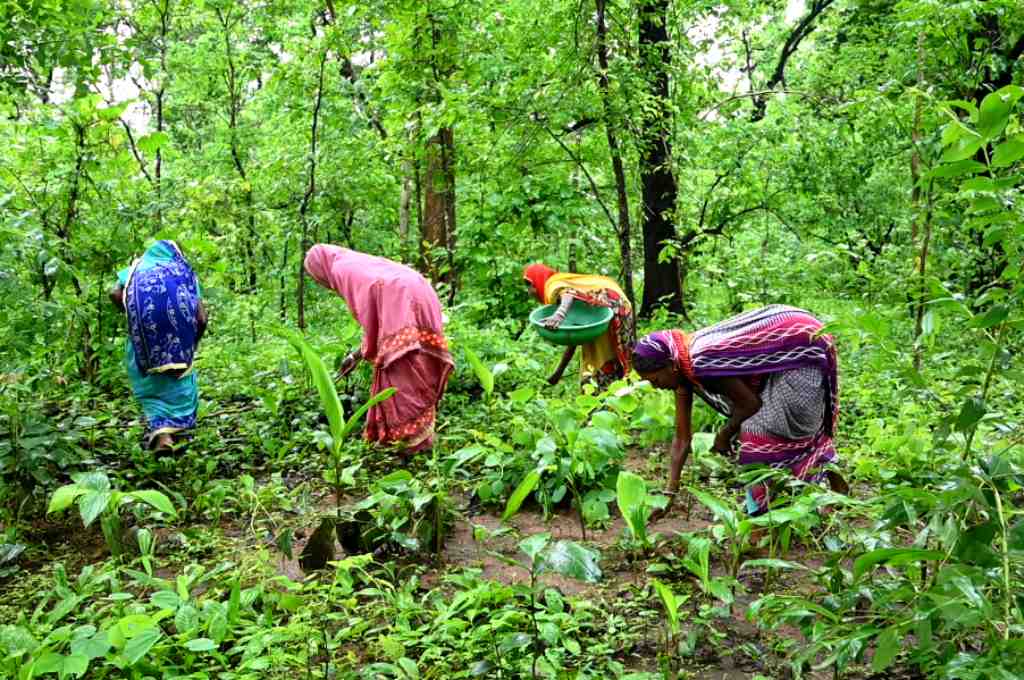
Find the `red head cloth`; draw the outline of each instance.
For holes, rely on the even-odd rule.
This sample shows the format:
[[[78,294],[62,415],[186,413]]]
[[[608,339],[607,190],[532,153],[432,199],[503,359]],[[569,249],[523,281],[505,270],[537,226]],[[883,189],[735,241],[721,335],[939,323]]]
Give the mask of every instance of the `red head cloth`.
[[[410,327],[443,334],[442,314],[437,296],[429,282],[415,270],[390,260],[331,245],[317,244],[306,253],[304,268],[320,285],[332,289],[344,298],[353,315],[364,331],[362,350],[365,358],[373,362],[377,358],[379,344],[396,333]]]
[[[538,298],[542,303],[546,302],[544,295],[547,281],[551,276],[555,275],[557,271],[541,263],[535,263],[524,268],[524,279],[531,282]]]

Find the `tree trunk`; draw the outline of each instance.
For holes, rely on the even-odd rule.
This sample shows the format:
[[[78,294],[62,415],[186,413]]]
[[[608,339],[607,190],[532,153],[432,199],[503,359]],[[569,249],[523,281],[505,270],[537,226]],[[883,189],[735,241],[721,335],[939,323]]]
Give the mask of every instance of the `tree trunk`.
[[[606,0],[595,0],[596,15],[597,53],[599,65],[598,84],[600,89],[607,143],[611,156],[613,173],[616,185],[618,214],[618,235],[620,254],[620,278],[624,291],[630,302],[635,308],[635,295],[633,284],[631,237],[631,228],[626,181],[619,142],[616,134],[610,99],[608,71],[609,67],[607,41]]]
[[[644,291],[640,314],[649,317],[657,306],[665,305],[671,312],[683,314],[683,307],[679,265],[676,257],[661,262],[659,256],[664,243],[675,238],[674,216],[677,193],[677,187],[672,170],[670,141],[671,121],[668,109],[669,85],[668,69],[671,61],[666,23],[669,5],[668,0],[654,0],[641,11],[640,30],[641,58],[654,71],[648,74],[650,93],[656,105],[655,114],[647,116],[644,122],[643,148],[640,171],[643,203],[641,216],[644,245]]]
[[[456,284],[456,274],[454,266],[455,226],[455,190],[453,129],[445,126],[427,141],[426,166],[424,180],[424,201],[421,243],[421,256],[426,270],[433,280],[449,283],[453,296]],[[445,252],[443,256],[438,255],[439,248]]]
[[[299,265],[297,275],[297,321],[299,329],[305,329],[306,325],[304,304],[305,294],[304,258],[307,251],[311,246],[309,242],[309,221],[307,213],[316,192],[316,171],[318,128],[322,101],[325,67],[327,60],[327,54],[325,50],[320,57],[319,69],[315,101],[312,114],[307,185],[299,209],[299,219],[302,226]]]
[[[913,214],[911,242],[912,249],[917,250],[919,232],[924,232],[919,252],[915,252],[915,268],[918,280],[918,288],[915,294],[913,303],[914,329],[914,346],[913,363],[915,370],[920,370],[922,358],[922,348],[919,341],[923,332],[926,262],[931,232],[931,182],[928,187],[927,210],[922,207],[922,189],[920,185],[921,173],[920,168],[921,122],[923,106],[923,98],[920,92],[924,84],[923,67],[925,32],[921,31],[918,36],[917,47],[917,87],[919,91],[915,98],[912,138],[912,150],[910,167],[912,183],[911,203]]]

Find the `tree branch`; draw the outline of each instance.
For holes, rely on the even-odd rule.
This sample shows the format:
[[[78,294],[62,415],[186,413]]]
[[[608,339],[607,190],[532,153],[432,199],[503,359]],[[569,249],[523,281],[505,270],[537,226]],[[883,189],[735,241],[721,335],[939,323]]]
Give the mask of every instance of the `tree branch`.
[[[780,84],[785,86],[785,69],[789,59],[795,53],[803,39],[813,31],[815,19],[833,4],[834,0],[812,0],[810,7],[791,32],[784,44],[773,72],[763,89],[771,91]],[[751,117],[751,122],[757,122],[763,119],[766,113],[767,99],[763,96],[753,98],[754,110]]]

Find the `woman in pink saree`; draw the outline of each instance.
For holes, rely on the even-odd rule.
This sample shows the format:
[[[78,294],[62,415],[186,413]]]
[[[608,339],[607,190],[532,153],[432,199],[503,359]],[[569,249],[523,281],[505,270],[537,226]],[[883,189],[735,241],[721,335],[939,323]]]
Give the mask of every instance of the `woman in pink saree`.
[[[319,284],[336,292],[345,300],[354,317],[364,330],[361,347],[346,358],[341,367],[342,376],[350,373],[361,359],[374,365],[372,391],[373,395],[392,386],[398,390],[393,397],[372,408],[367,415],[366,437],[370,442],[398,446],[411,453],[432,447],[437,404],[442,396],[454,365],[444,335],[440,303],[430,283],[421,275],[409,267],[386,259],[331,245],[317,244],[306,253],[304,268]]]

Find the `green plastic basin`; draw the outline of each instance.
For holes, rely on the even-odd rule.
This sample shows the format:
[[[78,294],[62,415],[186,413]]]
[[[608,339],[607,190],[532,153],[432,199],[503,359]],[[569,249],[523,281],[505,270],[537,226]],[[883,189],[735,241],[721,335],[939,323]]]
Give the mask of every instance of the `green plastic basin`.
[[[569,308],[566,318],[558,329],[552,330],[544,327],[542,321],[556,312],[559,305],[554,304],[538,307],[530,315],[529,320],[542,338],[554,344],[566,346],[586,344],[593,341],[605,333],[613,317],[613,312],[610,308],[592,306],[575,299]]]

